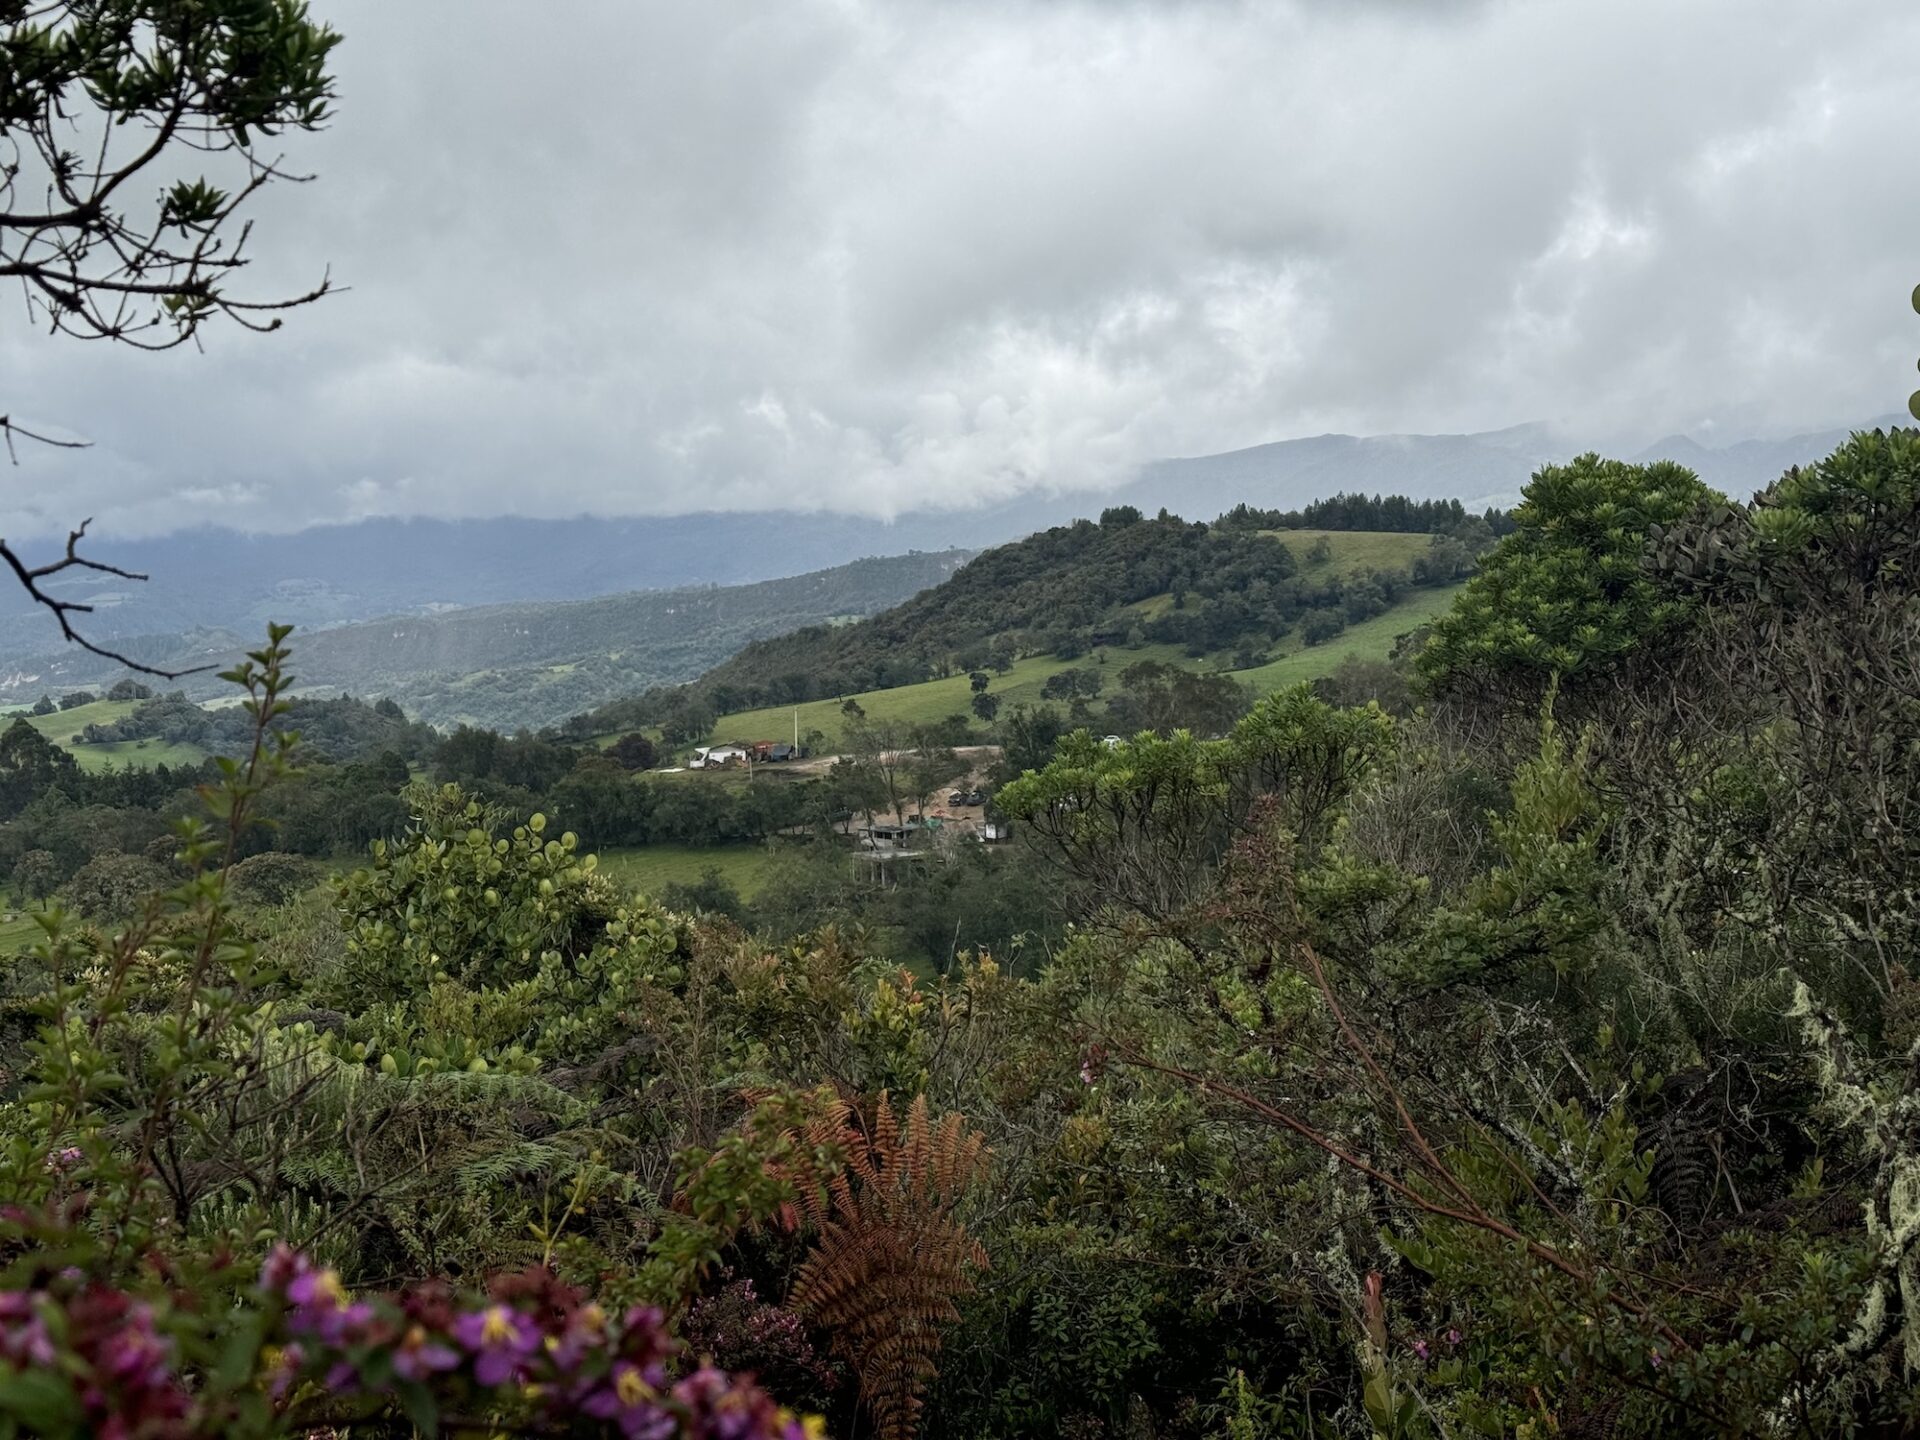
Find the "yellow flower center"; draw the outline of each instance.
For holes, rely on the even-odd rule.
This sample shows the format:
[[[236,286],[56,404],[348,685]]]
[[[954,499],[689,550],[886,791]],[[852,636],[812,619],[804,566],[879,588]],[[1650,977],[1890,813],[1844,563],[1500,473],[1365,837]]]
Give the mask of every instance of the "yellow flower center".
[[[651,1391],[637,1369],[626,1369],[621,1372],[616,1381],[616,1393],[622,1404],[630,1406],[635,1405],[648,1398]]]
[[[485,1311],[481,1332],[483,1341],[489,1344],[503,1344],[511,1341],[515,1333],[511,1318],[511,1313],[506,1307],[495,1305]]]

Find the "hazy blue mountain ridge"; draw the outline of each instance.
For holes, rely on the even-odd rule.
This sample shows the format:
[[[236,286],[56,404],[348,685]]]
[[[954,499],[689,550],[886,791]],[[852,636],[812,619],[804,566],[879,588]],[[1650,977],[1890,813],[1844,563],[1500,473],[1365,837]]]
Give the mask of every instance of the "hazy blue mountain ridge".
[[[1459,499],[1471,508],[1513,502],[1537,466],[1595,447],[1559,436],[1545,425],[1524,425],[1475,435],[1321,435],[1219,454],[1153,462],[1117,488],[1099,492],[1038,492],[978,509],[914,512],[891,521],[823,512],[703,513],[664,517],[541,519],[375,519],[284,534],[246,534],[208,526],[144,539],[115,539],[107,526],[90,552],[100,560],[153,575],[146,585],[84,571],[60,577],[60,594],[97,605],[88,632],[105,641],[210,633],[208,654],[225,644],[224,634],[252,636],[270,619],[311,627],[475,606],[565,600],[693,585],[739,585],[836,567],[862,556],[986,548],[1119,504],[1209,518],[1239,503],[1286,509],[1342,491]],[[1766,441],[1743,439],[1716,448],[1679,435],[1638,450],[1633,459],[1674,458],[1729,494],[1757,490],[1789,466],[1830,452],[1847,432],[1831,430]],[[58,647],[56,628],[15,588],[0,589],[0,673]],[[50,540],[27,548],[30,556],[57,548]]]
[[[296,678],[301,690],[391,696],[417,717],[441,724],[472,722],[511,729],[550,723],[619,695],[694,678],[752,642],[805,626],[863,617],[889,608],[952,575],[972,552],[960,550],[861,560],[828,570],[741,586],[694,587],[629,593],[584,600],[481,606],[428,615],[407,615],[295,633]],[[14,662],[0,679],[0,701],[104,685],[126,673],[124,668],[74,647]],[[122,646],[134,658],[165,669],[230,664],[260,636],[201,629],[181,636],[130,637]],[[166,683],[194,698],[210,698],[231,691],[216,675],[205,673]]]

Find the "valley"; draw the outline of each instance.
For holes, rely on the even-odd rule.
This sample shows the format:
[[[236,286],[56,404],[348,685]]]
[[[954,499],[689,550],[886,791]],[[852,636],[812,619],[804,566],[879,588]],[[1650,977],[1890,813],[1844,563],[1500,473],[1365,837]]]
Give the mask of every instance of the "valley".
[[[947,551],[862,559],[826,570],[750,584],[636,592],[583,600],[485,606],[300,630],[299,694],[319,696],[349,694],[391,698],[418,717],[440,725],[475,724],[504,729],[537,728],[641,688],[693,679],[752,640],[809,624],[852,620],[887,608],[946,578],[969,556],[967,551]],[[216,675],[258,642],[257,637],[227,632],[192,632],[184,635],[135,637],[122,646],[133,659],[168,670],[197,669],[166,685],[198,700],[218,697],[226,688]],[[36,696],[110,684],[126,671],[105,658],[68,650],[22,660],[0,696],[30,703]]]
[[[69,598],[96,605],[94,633],[143,658],[194,654],[193,636],[220,648],[247,641],[270,619],[298,625],[303,633],[400,617],[417,619],[456,610],[578,601],[649,591],[743,586],[847,566],[863,557],[992,548],[1115,504],[1205,517],[1238,505],[1289,506],[1340,493],[1458,499],[1474,510],[1511,504],[1535,468],[1594,448],[1686,464],[1730,496],[1752,493],[1789,467],[1824,455],[1846,437],[1846,426],[1787,435],[1609,437],[1526,424],[1468,434],[1308,435],[1231,451],[1151,461],[1101,492],[1045,488],[1008,500],[955,509],[929,505],[887,519],[804,509],[659,515],[503,516],[482,519],[374,518],[283,533],[201,524],[159,536],[116,534],[105,515],[93,551],[101,561],[152,575],[143,585],[110,575],[67,576]],[[0,591],[0,673],[61,656],[54,628],[22,597]],[[345,675],[339,682],[357,693],[374,687]],[[58,538],[50,533],[34,549],[50,550]]]
[[[1015,0],[1015,4],[423,5],[363,0],[24,0],[0,7],[0,275],[8,279],[0,487],[0,1440],[1920,1440],[1920,472],[1915,187],[1901,180],[1920,35],[1912,0],[1813,6]]]
[[[1102,732],[1185,726],[1214,735],[1265,694],[1334,676],[1352,661],[1404,670],[1403,640],[1448,608],[1489,526],[1455,507],[1413,511],[1341,501],[1342,518],[1390,515],[1409,530],[1346,529],[1245,510],[1210,527],[1116,511],[983,554],[906,556],[759,586],[466,612],[294,636],[296,681],[286,724],[301,731],[316,769],[288,789],[274,844],[309,864],[308,887],[351,867],[368,842],[402,821],[407,786],[430,779],[552,814],[594,847],[613,882],[692,906],[803,908],[823,893],[873,915],[902,960],[930,977],[950,962],[962,930],[942,941],[886,906],[923,904],[906,891],[876,911],[836,858],[873,824],[904,826],[920,811],[979,824],[981,811],[945,803],[951,785],[991,795],[1076,726]],[[67,709],[24,719],[105,796],[173,794],[214,754],[240,755],[249,730],[242,710],[209,699],[205,680],[157,695],[124,678],[115,693],[61,691]],[[683,685],[654,686],[536,730],[525,717],[551,714],[566,691],[546,678],[681,644],[690,660],[745,628],[742,648]],[[151,825],[128,814],[116,830],[36,823],[14,843],[46,853],[21,875],[69,874],[82,891]],[[429,704],[420,712],[398,698],[471,692],[491,692],[518,720],[511,732]],[[735,742],[800,744],[805,760],[689,769],[696,752]],[[396,696],[325,698],[344,655],[361,670],[405,679]],[[791,703],[717,707],[761,684],[829,693]],[[899,682],[836,690],[846,676],[880,671]],[[798,596],[833,622],[809,626]],[[448,660],[481,668],[469,673],[431,669]],[[642,764],[629,767],[636,735],[645,738]],[[43,882],[15,883],[23,904]],[[792,630],[759,638],[784,615]]]
[[[784,610],[802,596],[819,609],[880,603],[891,591],[917,591],[956,575],[964,556],[918,555],[736,590],[669,592],[553,606],[508,607],[329,630],[298,638],[300,694],[322,696],[344,690],[392,700],[411,716],[440,725],[487,725],[490,714],[510,717],[499,729],[555,725],[575,697],[636,686],[630,664],[689,665],[740,636],[779,666],[784,645],[778,637],[756,642],[753,627],[804,627],[808,610]],[[980,688],[969,675],[986,672],[995,709],[1035,708],[1065,697],[1048,691],[1066,671],[1100,682],[1088,701],[1113,691],[1127,667],[1144,663],[1227,677],[1253,696],[1329,675],[1347,660],[1385,661],[1398,638],[1427,623],[1448,605],[1458,582],[1413,589],[1312,645],[1297,632],[1215,648],[1147,639],[1139,628],[1172,624],[1176,596],[1164,591],[1107,605],[1127,632],[1085,651],[1012,654],[993,647],[1000,638],[1032,637],[1028,612],[1009,601],[1005,630],[952,629],[947,617],[982,603],[964,591],[921,604],[935,632],[977,646],[985,672],[965,671],[786,704],[748,706],[715,714],[700,740],[786,740],[836,750],[854,716],[909,729],[946,723],[987,740],[993,731],[972,708]],[[139,730],[140,701],[98,699],[74,709],[28,718],[33,727],[70,752],[85,769],[196,765],[213,750],[176,719],[155,732],[122,739],[83,739],[89,727]],[[1373,575],[1408,576],[1434,543],[1429,533],[1303,528],[1247,532],[1314,584],[1335,587]],[[860,645],[860,614],[834,610],[836,625],[813,632],[812,643]],[[625,728],[587,729],[589,716],[560,727],[569,737],[609,746]],[[641,727],[683,762],[695,740],[667,738],[655,722]],[[723,698],[732,686],[724,662],[699,684]],[[1272,566],[1257,566],[1229,580],[1229,586],[1266,585]],[[209,695],[219,682],[191,676],[181,693]],[[927,643],[916,630],[904,648],[923,651]],[[987,586],[989,613],[1005,599]],[[119,673],[102,663],[91,668],[104,679]],[[365,683],[351,686],[328,683],[342,675]],[[632,707],[625,700],[611,707],[616,717]],[[1072,574],[1057,576],[1071,590]]]
[[[218,905],[235,946],[298,978],[299,1015],[344,1027],[348,1071],[412,1087],[444,1073],[520,1127],[551,1123],[525,1099],[627,1063],[656,1095],[652,1025],[721,1090],[801,1047],[823,1047],[791,1075],[874,1064],[910,1086],[938,1070],[989,1117],[1055,1070],[1054,1092],[1126,1114],[1143,1139],[1109,1137],[1145,1175],[1240,1202],[1248,1187],[1193,1147],[1183,1059],[1163,1090],[1109,1098],[1107,1040],[1087,1040],[1082,1017],[1117,1015],[1130,1032],[1228,1059],[1236,1088],[1281,1062],[1306,1093],[1342,1052],[1312,1029],[1320,951],[1379,990],[1342,997],[1383,1026],[1385,1005],[1416,1007],[1439,1038],[1423,1064],[1443,1076],[1459,1044],[1479,1086],[1490,1068],[1444,1008],[1481,985],[1517,1008],[1579,983],[1615,893],[1640,881],[1598,851],[1595,735],[1633,755],[1641,721],[1608,716],[1615,656],[1635,648],[1660,686],[1698,683],[1650,663],[1661,645],[1732,645],[1704,674],[1738,675],[1753,661],[1740,631],[1682,630],[1695,621],[1639,532],[1611,524],[1621,495],[1672,526],[1710,497],[1685,473],[1622,466],[1583,471],[1516,515],[1392,497],[1336,497],[1285,513],[1237,506],[1210,523],[1119,507],[970,556],[913,556],[804,579],[813,599],[783,614],[792,590],[684,592],[467,612],[296,636],[253,681],[300,764],[271,776],[214,901],[184,870],[170,820],[198,785],[223,806],[255,790],[210,762],[248,754],[257,731],[244,707],[109,674],[107,692],[62,691],[0,725],[0,945],[31,967],[41,911],[104,952],[175,906]],[[1327,1182],[1256,1125],[1233,1139],[1271,1174],[1263,1195]],[[418,701],[313,693],[344,657]],[[1696,776],[1689,803],[1726,806],[1717,832],[1752,832],[1743,794]],[[615,694],[562,716],[567,689],[551,678],[586,671]],[[1594,715],[1569,743],[1553,719],[1561,685]],[[497,1149],[442,1142],[483,1167],[522,1144],[510,1130]],[[1858,851],[1814,851],[1829,877],[1859,864]],[[489,1169],[476,1194],[514,1194],[515,1180]],[[1150,1136],[1176,1112],[1179,1152]],[[1506,1282],[1500,1271],[1466,1281],[1480,1298]],[[1264,1224],[1304,1223],[1276,1200]],[[495,712],[545,723],[475,724]],[[1611,937],[1617,969],[1639,952]],[[1713,703],[1749,704],[1736,684]]]

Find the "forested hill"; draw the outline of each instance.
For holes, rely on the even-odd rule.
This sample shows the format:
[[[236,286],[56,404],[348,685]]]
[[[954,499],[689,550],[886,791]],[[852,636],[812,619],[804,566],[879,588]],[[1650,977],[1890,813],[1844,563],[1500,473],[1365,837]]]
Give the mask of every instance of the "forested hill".
[[[842,621],[873,614],[949,577],[969,556],[956,550],[867,559],[809,574],[745,585],[634,592],[581,601],[488,606],[303,632],[299,637],[299,684],[306,690],[392,697],[418,718],[437,724],[472,723],[508,731],[546,725],[600,703],[653,686],[688,681],[748,643],[800,626]],[[0,692],[27,701],[42,693],[110,684],[122,667],[71,649],[22,666]],[[220,633],[138,639],[125,646],[136,658],[170,669],[231,662],[260,637]],[[191,698],[203,698],[227,688],[208,673],[177,682]]]
[[[1083,519],[980,553],[941,584],[858,624],[814,626],[754,643],[677,695],[656,694],[575,719],[570,728],[584,732],[615,724],[654,723],[657,713],[692,698],[719,712],[910,685],[959,670],[1005,665],[1021,655],[1047,654],[1070,660],[1098,646],[1175,645],[1196,656],[1243,647],[1257,651],[1299,629],[1342,624],[1387,611],[1411,586],[1449,584],[1462,577],[1505,519],[1498,511],[1476,517],[1455,503],[1340,496],[1288,513],[1239,508],[1210,525],[1166,514],[1150,519],[1131,507],[1109,508],[1098,522]],[[1329,564],[1308,539],[1288,543],[1288,533],[1308,527],[1428,534],[1432,537],[1369,562]]]

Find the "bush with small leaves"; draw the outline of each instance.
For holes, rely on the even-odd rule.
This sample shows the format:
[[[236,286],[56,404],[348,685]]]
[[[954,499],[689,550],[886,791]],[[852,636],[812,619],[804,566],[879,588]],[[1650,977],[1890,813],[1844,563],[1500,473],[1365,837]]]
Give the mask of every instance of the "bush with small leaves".
[[[106,854],[89,861],[65,883],[64,893],[82,913],[97,921],[116,922],[134,918],[150,895],[164,887],[167,877],[161,867],[143,855]]]

